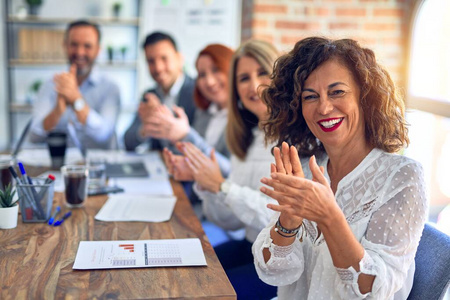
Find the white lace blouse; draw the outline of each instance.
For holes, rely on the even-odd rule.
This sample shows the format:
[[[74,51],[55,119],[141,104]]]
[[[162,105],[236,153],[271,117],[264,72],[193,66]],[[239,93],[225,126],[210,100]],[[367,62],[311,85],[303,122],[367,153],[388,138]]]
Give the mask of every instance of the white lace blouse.
[[[230,189],[226,196],[223,192],[213,193],[201,189],[195,184],[194,189],[202,201],[203,211],[206,216],[210,221],[227,230],[234,230],[245,228],[246,232],[246,239],[251,242],[255,240],[258,234],[269,222],[274,212],[265,206],[269,203],[276,203],[276,201],[260,192],[259,189],[263,185],[260,181],[262,177],[270,177],[270,164],[275,161],[271,153],[271,146],[267,147],[264,146],[264,133],[260,130],[256,128],[253,130],[254,138],[253,142],[249,148],[244,162],[233,155],[231,157],[231,172],[227,181],[230,182]]]
[[[360,263],[360,272],[375,276],[372,291],[366,294],[361,294],[357,283],[358,275],[352,267],[345,269],[335,268],[325,241],[322,235],[318,236],[317,225],[313,222],[304,219],[306,235],[301,243],[298,238],[291,246],[280,247],[273,244],[269,234],[278,216],[274,217],[271,222],[258,236],[253,246],[256,269],[261,279],[267,283],[278,287],[278,299],[393,299],[396,292],[395,299],[406,299],[412,285],[414,266],[414,258],[427,215],[427,200],[422,169],[420,164],[406,157],[387,153],[375,148],[357,167],[339,182],[335,196],[337,203],[344,213],[353,233],[366,251]],[[306,178],[312,178],[306,158],[302,163]],[[266,265],[262,254],[263,248],[269,248],[271,256]],[[328,157],[319,161],[319,165],[327,166]]]

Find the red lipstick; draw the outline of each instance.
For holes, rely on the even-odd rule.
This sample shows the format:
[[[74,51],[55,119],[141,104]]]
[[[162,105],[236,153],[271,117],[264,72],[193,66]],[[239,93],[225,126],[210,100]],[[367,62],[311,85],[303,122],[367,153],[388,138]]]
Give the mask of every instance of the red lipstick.
[[[329,118],[327,119],[319,120],[319,122],[317,122],[322,130],[325,132],[331,132],[337,130],[342,123],[342,122],[344,118]],[[335,123],[333,126],[329,127],[324,127],[321,123],[325,122],[334,121],[336,120],[339,120],[339,122]]]

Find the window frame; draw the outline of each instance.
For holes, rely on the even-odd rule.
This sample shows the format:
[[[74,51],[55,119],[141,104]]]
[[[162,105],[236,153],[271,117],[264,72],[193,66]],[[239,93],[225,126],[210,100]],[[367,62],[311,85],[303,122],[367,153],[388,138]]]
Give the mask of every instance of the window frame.
[[[420,0],[415,2],[412,9],[410,23],[410,28],[407,51],[407,65],[405,77],[406,79],[406,108],[431,113],[436,115],[445,117],[450,118],[450,102],[447,102],[440,99],[414,95],[410,91],[410,84],[412,57],[412,49],[414,37],[414,33],[416,28],[416,22],[420,11],[422,7],[426,0]]]

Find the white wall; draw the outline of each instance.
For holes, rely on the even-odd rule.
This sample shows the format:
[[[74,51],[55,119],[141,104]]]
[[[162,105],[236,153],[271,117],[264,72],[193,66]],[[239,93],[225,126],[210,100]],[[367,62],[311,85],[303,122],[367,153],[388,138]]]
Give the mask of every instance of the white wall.
[[[7,92],[6,72],[7,66],[5,59],[6,57],[6,48],[5,33],[4,22],[0,22],[0,45],[2,45],[0,48],[0,151],[4,150],[8,147],[9,135],[8,107]],[[0,13],[1,19],[3,19],[4,13],[4,1],[0,1]]]
[[[174,38],[180,51],[183,55],[185,59],[185,71],[192,76],[196,76],[195,63],[198,52],[207,45],[213,43],[220,43],[235,49],[239,46],[240,42],[241,20],[241,12],[242,0],[176,0],[166,1],[142,0],[140,10],[141,20],[139,38],[140,48],[146,36],[154,31],[162,31],[171,34]],[[142,93],[149,88],[155,85],[151,77],[148,71],[143,51],[141,47],[138,51],[138,91]]]

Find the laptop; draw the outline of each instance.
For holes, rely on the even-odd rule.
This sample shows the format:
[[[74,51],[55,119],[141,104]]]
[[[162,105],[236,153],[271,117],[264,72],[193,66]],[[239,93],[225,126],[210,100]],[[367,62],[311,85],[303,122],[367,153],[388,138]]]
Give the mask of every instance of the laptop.
[[[127,177],[148,177],[149,173],[146,168],[142,161],[135,161],[131,162],[109,163],[106,163],[106,170],[105,168],[106,177],[112,178]],[[86,150],[81,143],[78,138],[73,124],[69,121],[68,128],[68,133],[70,138],[74,144],[80,151],[84,159],[87,157]]]
[[[139,161],[135,161],[131,162],[111,163],[106,163],[106,176],[110,178],[129,177],[148,177],[150,175],[143,162]]]
[[[25,140],[26,136],[27,136],[32,124],[33,119],[30,119],[23,130],[15,147],[11,155],[13,159],[16,159],[18,154],[21,149],[22,145]]]

